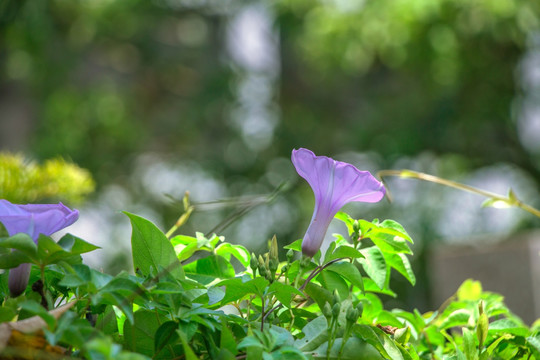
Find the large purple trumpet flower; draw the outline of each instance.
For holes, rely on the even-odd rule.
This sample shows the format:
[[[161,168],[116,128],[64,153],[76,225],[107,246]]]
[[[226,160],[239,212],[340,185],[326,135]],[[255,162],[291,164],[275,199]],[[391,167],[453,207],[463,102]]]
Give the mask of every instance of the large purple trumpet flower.
[[[72,210],[61,203],[57,204],[33,204],[21,205],[13,204],[6,200],[0,200],[0,221],[4,226],[10,236],[20,233],[27,233],[36,243],[40,234],[48,236],[74,223],[78,218],[79,214],[77,210]],[[26,263],[10,270],[8,284],[10,292],[13,296],[17,296],[24,292],[28,283],[31,265]]]
[[[372,203],[380,201],[385,196],[385,189],[382,183],[378,181],[367,171],[361,171],[352,165],[347,163],[337,161],[325,156],[317,156],[308,149],[301,148],[292,150],[292,161],[299,175],[309,183],[315,195],[315,209],[309,226],[303,239],[302,246],[303,254],[311,257],[315,255],[320,248],[324,239],[329,224],[341,207],[350,202],[355,201]]]

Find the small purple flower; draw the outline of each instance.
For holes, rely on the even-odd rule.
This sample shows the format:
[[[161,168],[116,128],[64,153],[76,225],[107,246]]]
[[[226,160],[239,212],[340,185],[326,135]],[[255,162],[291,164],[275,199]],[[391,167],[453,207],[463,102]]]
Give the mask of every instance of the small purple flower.
[[[6,200],[0,200],[0,221],[4,226],[10,236],[20,233],[27,233],[36,243],[40,234],[48,236],[74,223],[78,218],[79,214],[77,210],[72,210],[61,203],[57,204],[33,204],[21,205],[13,204]],[[17,267],[10,270],[8,285],[12,295],[17,296],[24,292],[28,283],[31,265],[29,264],[22,264]]]
[[[308,149],[301,148],[292,150],[292,161],[299,175],[309,183],[315,195],[315,207],[312,219],[302,242],[302,250],[303,254],[311,257],[315,255],[320,248],[324,239],[329,224],[341,207],[352,201],[367,202],[378,202],[385,196],[385,189],[382,183],[378,181],[367,171],[361,171],[352,165],[347,163],[337,161],[324,156],[317,156]]]

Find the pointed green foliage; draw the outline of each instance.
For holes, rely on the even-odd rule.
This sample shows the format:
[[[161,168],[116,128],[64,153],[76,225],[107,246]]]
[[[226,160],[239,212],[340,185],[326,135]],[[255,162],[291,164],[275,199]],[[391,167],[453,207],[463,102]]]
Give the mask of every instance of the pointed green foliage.
[[[329,247],[325,255],[324,262],[325,264],[333,260],[343,258],[352,258],[354,259],[363,257],[363,254],[353,247],[348,245],[342,245],[336,247],[336,242],[332,242]]]
[[[222,324],[221,328],[220,347],[221,349],[225,349],[233,355],[237,354],[237,342],[232,332],[227,325],[224,317],[222,317],[221,320],[221,324]]]
[[[335,272],[324,269],[317,277],[317,281],[326,289],[331,289],[338,292],[341,298],[346,298],[349,293],[349,286],[345,280],[342,276]]]
[[[360,289],[362,291],[364,291],[364,286],[361,274],[357,267],[353,263],[345,261],[335,263],[328,267],[326,270],[334,272],[338,274],[344,278],[353,285]]]
[[[303,239],[299,239],[288,245],[284,246],[284,249],[291,249],[298,252],[301,252],[301,247]]]
[[[237,259],[244,267],[248,269],[251,256],[248,251],[244,246],[239,245],[235,245],[228,243],[221,243],[216,249],[216,254],[221,256],[230,262],[231,256]]]
[[[20,308],[24,310],[33,315],[36,315],[42,318],[45,322],[50,330],[54,330],[56,326],[57,322],[54,316],[49,313],[45,308],[35,301],[31,300],[27,300],[19,304]]]
[[[184,279],[184,272],[171,244],[163,232],[156,227],[153,223],[143,218],[136,215],[124,212],[130,219],[132,227],[132,235],[131,242],[134,268],[147,276],[151,274],[158,275],[163,268],[178,279]]]
[[[178,329],[178,323],[175,321],[167,321],[162,323],[156,331],[154,338],[154,350],[155,354],[159,355],[163,348],[168,345],[173,344],[180,338],[176,330]]]
[[[190,277],[204,284],[207,284],[213,281],[217,278],[222,279],[231,278],[235,276],[235,272],[233,267],[230,262],[223,257],[218,255],[212,255],[199,259],[184,266],[184,270],[188,275]]]
[[[364,270],[367,274],[375,283],[380,289],[384,289],[386,284],[387,270],[386,262],[383,254],[381,250],[376,246],[372,246],[361,250],[361,254],[365,257],[358,260],[362,265]]]
[[[297,348],[305,352],[311,351],[316,349],[328,340],[328,322],[324,316],[320,316],[315,319],[311,321],[302,329],[302,333],[304,334],[303,338],[296,340],[295,345]]]
[[[218,283],[217,286],[226,286],[225,295],[221,302],[222,305],[239,300],[250,294],[255,295],[261,297],[265,289],[269,284],[268,280],[260,277],[251,280],[245,281],[241,278],[236,278],[224,280]]]
[[[166,318],[155,311],[144,310],[142,309],[134,312],[134,320],[133,324],[126,321],[123,328],[124,338],[124,346],[126,349],[140,353],[144,355],[152,357],[155,352],[155,336],[158,329],[163,323],[167,322]],[[170,359],[175,356],[171,352],[169,347],[165,346],[159,354],[158,359]]]
[[[464,354],[467,359],[468,360],[477,360],[478,358],[478,351],[476,347],[475,341],[475,337],[473,332],[467,328],[462,328],[463,338],[463,344]]]
[[[410,262],[406,255],[402,253],[384,253],[384,257],[386,262],[387,262],[388,266],[395,269],[402,275],[414,286],[416,282],[416,278],[411,266]]]
[[[287,285],[277,281],[275,281],[269,286],[268,291],[268,295],[274,295],[285,307],[290,308],[291,306],[291,301],[293,296],[297,295],[302,297],[305,295],[300,291],[291,285]]]

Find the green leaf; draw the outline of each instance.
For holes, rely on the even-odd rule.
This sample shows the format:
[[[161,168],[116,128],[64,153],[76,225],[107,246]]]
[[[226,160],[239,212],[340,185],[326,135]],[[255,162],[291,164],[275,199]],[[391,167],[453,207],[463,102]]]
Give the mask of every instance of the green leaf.
[[[468,309],[457,309],[449,314],[447,317],[445,317],[440,326],[440,329],[445,329],[454,327],[467,325],[472,314]]]
[[[56,321],[55,317],[51,314],[42,306],[38,303],[31,300],[27,300],[19,304],[22,309],[32,314],[32,315],[36,315],[42,318],[45,322],[50,330],[54,330],[56,326]]]
[[[132,235],[131,242],[134,268],[139,270],[146,276],[158,274],[162,269],[166,269],[170,273],[177,279],[185,279],[184,272],[171,244],[163,232],[156,227],[153,223],[139,216],[126,212],[124,212],[130,219],[132,227]]]
[[[401,274],[414,286],[416,282],[416,278],[411,266],[409,260],[405,254],[401,253],[384,253],[385,260],[389,266],[397,270]]]
[[[509,319],[501,319],[493,322],[489,324],[488,334],[497,334],[506,333],[517,336],[521,336],[525,337],[529,335],[529,331],[528,328],[521,324],[520,324],[513,320]]]
[[[537,336],[530,336],[526,338],[527,343],[538,352],[540,353],[540,334],[535,335]]]
[[[361,250],[361,252],[364,256],[364,258],[359,260],[368,276],[371,278],[380,289],[384,289],[385,287],[387,272],[387,268],[385,259],[380,249],[376,246],[372,246]]]
[[[479,300],[483,292],[481,283],[479,281],[475,281],[470,279],[466,279],[460,286],[457,291],[458,300],[462,301],[465,300],[472,300],[476,301]]]
[[[403,226],[397,222],[393,220],[388,219],[383,221],[383,222],[379,224],[379,227],[388,230],[394,230],[391,232],[386,232],[390,234],[395,234],[395,236],[398,236],[404,239],[405,239],[411,243],[413,243],[413,240],[405,230]]]
[[[301,247],[303,239],[299,239],[288,245],[284,246],[284,249],[291,249],[295,251],[301,252]]]
[[[291,299],[295,295],[299,295],[303,297],[305,295],[293,286],[281,283],[282,282],[275,281],[269,286],[268,290],[268,294],[273,294],[285,307],[290,308]]]
[[[306,286],[304,292],[309,296],[316,302],[320,309],[322,309],[326,302],[332,303],[333,299],[333,296],[331,292],[325,288],[319,285],[312,282],[309,282]]]
[[[84,253],[90,252],[100,248],[81,239],[70,234],[66,234],[58,241],[58,245],[62,247],[65,251],[73,255],[78,255]]]
[[[320,316],[315,319],[309,322],[302,330],[304,337],[295,341],[295,346],[302,351],[305,352],[311,351],[317,349],[321,345],[328,340],[328,322],[324,316]]]
[[[344,261],[342,262],[335,263],[328,267],[327,270],[335,272],[342,276],[352,284],[358,288],[363,292],[364,290],[364,286],[361,274],[357,267],[353,264],[349,262]]]
[[[380,360],[384,359],[376,349],[370,344],[356,337],[350,337],[343,346],[343,348],[341,352],[343,338],[337,338],[334,343],[330,351],[329,356],[327,356],[328,342],[326,342],[318,348],[310,353],[315,359],[338,360]]]
[[[249,294],[254,294],[260,297],[266,287],[270,283],[266,279],[259,277],[244,282],[242,278],[236,278],[224,280],[218,283],[216,286],[226,286],[225,295],[221,301],[221,304],[224,305],[237,300],[241,299],[245,296]]]
[[[193,351],[191,347],[189,345],[187,341],[184,336],[181,335],[180,337],[184,351],[184,355],[186,360],[197,360],[199,359]]]
[[[47,265],[56,263],[62,260],[71,263],[81,263],[81,257],[77,254],[73,254],[65,250],[57,243],[53,239],[49,237],[44,235],[40,235],[38,239],[37,246],[37,255],[39,262],[43,265]]]
[[[0,238],[0,247],[18,250],[22,253],[30,257],[34,257],[37,253],[37,246],[34,242],[30,236],[24,233],[18,233],[13,236],[5,238]]]
[[[380,338],[374,327],[367,325],[355,325],[353,328],[353,333],[370,344],[378,350],[380,354],[386,358],[391,358],[387,352],[384,346],[384,342]]]
[[[237,259],[245,268],[249,267],[250,258],[250,254],[247,249],[243,246],[239,245],[235,245],[228,243],[221,243],[216,249],[215,253],[224,257],[229,261],[231,255]]]
[[[478,351],[476,347],[474,333],[470,330],[467,328],[463,327],[462,329],[463,335],[463,345],[465,357],[469,360],[477,360],[478,358]]]
[[[323,269],[319,274],[316,279],[324,288],[328,289],[332,289],[332,291],[337,290],[341,298],[344,299],[349,295],[349,286],[342,276],[335,272],[329,271],[327,269]]]
[[[0,323],[11,321],[17,315],[15,311],[12,309],[8,307],[0,307]]]
[[[123,332],[124,336],[124,345],[125,349],[140,353],[144,355],[152,357],[154,354],[155,344],[154,337],[160,325],[168,321],[168,319],[156,311],[151,311],[142,309],[134,312],[134,323],[132,324],[126,321],[124,324]],[[175,354],[170,353],[169,348],[165,347],[159,355],[164,358],[174,358]]]
[[[219,287],[211,286],[213,287],[208,288],[207,294],[209,299],[208,304],[209,305],[213,305],[218,303],[223,299],[225,295],[225,291]]]
[[[510,334],[504,334],[491,343],[482,353],[481,355],[481,359],[488,359],[497,347],[501,341],[505,340],[509,340],[514,338],[514,336]],[[528,337],[527,340],[529,339]]]
[[[162,323],[156,331],[154,339],[154,348],[155,354],[159,354],[164,347],[170,344],[174,343],[179,339],[179,335],[176,331],[178,328],[178,323],[175,321],[167,321]]]
[[[9,269],[14,268],[24,263],[31,263],[34,261],[30,257],[18,251],[14,251],[0,255],[0,269]]]
[[[226,319],[223,317],[221,318],[222,328],[221,326],[220,348],[228,350],[231,354],[235,355],[237,352],[237,342],[232,332],[227,325]]]
[[[225,279],[235,277],[235,272],[233,266],[224,257],[217,255],[210,255],[193,262],[185,266],[184,267],[185,272],[189,274],[191,278],[196,279],[204,283],[208,283],[212,281],[216,278]]]
[[[327,263],[333,260],[341,258],[363,258],[364,256],[362,253],[353,247],[348,245],[342,245],[334,249],[336,250],[331,251],[332,247],[329,248],[325,255],[324,263]]]

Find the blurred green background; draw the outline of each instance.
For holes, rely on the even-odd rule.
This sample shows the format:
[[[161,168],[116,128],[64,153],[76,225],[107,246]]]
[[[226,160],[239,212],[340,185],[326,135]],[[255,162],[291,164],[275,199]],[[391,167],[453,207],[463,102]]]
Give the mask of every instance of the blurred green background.
[[[302,147],[349,162],[364,170],[411,168],[504,194],[511,186],[522,200],[537,206],[540,177],[540,1],[532,0],[289,0],[267,1],[204,0],[0,0],[0,150],[22,153],[39,163],[59,156],[89,170],[96,182],[96,192],[80,207],[81,219],[69,231],[103,247],[98,257],[88,261],[113,273],[126,268],[129,261],[129,223],[118,211],[125,210],[149,217],[166,231],[182,212],[181,197],[189,189],[193,203],[232,198],[236,201],[200,206],[181,233],[207,232],[233,216],[234,222],[221,232],[230,241],[260,252],[274,232],[283,245],[302,237],[311,217],[313,195],[305,182],[297,176],[290,162],[291,149]],[[540,225],[538,220],[517,210],[481,209],[482,198],[426,183],[388,179],[394,201],[374,205],[352,204],[346,208],[352,215],[369,219],[390,217],[403,224],[416,241],[414,249],[419,282],[413,289],[396,276],[402,306],[424,307],[430,303],[424,250],[438,241],[458,243],[484,233],[492,243],[500,236]],[[247,204],[261,200],[250,196],[272,193],[284,181],[289,185],[268,204],[260,205],[238,219]],[[328,233],[344,230],[336,223]]]

